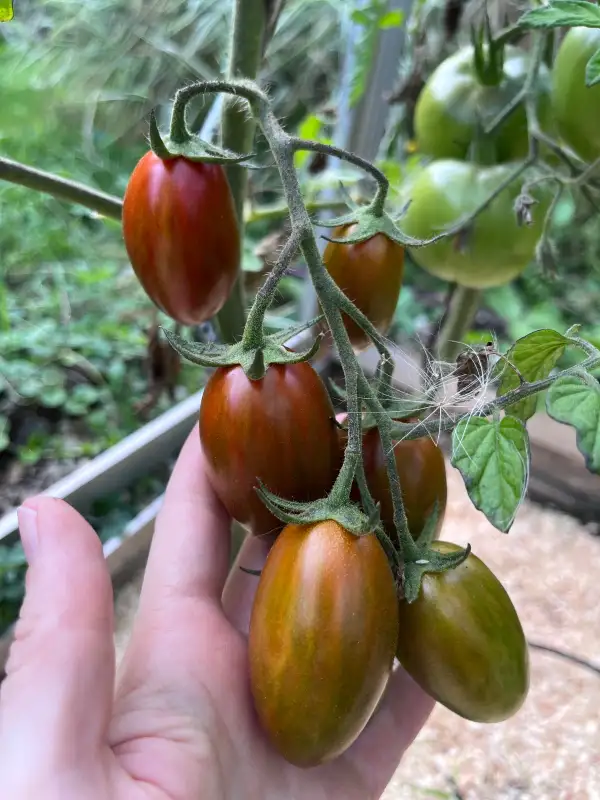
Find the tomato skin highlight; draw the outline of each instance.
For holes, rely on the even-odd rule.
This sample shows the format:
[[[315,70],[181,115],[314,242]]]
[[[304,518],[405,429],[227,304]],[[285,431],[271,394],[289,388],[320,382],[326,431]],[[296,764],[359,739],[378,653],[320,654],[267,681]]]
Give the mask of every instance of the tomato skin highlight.
[[[392,668],[398,632],[398,603],[395,584],[386,554],[374,534],[356,537],[336,522],[330,520],[309,525],[288,525],[279,536],[269,554],[261,575],[251,615],[249,639],[250,680],[256,709],[263,728],[274,746],[290,763],[303,767],[310,767],[332,759],[344,752],[361,733],[375,709],[384,691]]]
[[[483,562],[471,553],[465,562],[448,572],[424,575],[420,596],[411,605],[402,600],[399,605],[400,633],[396,654],[403,667],[425,691],[455,713],[471,721],[492,723],[506,720],[518,711],[527,696],[529,685],[529,659],[527,642],[517,613],[504,587]],[[443,553],[453,552],[460,549],[456,544],[435,541],[431,547]]]
[[[370,321],[382,335],[386,335],[392,322],[400,293],[404,269],[404,248],[383,234],[379,233],[365,241],[349,244],[343,244],[328,242],[323,255],[324,264],[332,278],[345,294]],[[360,351],[372,344],[370,338],[347,315],[343,315],[344,323],[351,342],[355,350]],[[331,238],[345,238],[352,235],[355,225],[349,225],[335,228]]]
[[[218,368],[211,377],[203,393],[200,412],[200,438],[207,462],[207,472],[212,485],[230,515],[257,535],[276,533],[285,526],[265,506],[255,490],[259,477],[269,490],[281,497],[302,502],[319,499],[327,494],[335,482],[342,460],[339,448],[332,404],[325,387],[315,370],[307,362],[295,364],[270,364],[263,379],[253,381],[247,377],[240,366]]]
[[[411,256],[418,265],[435,276],[470,288],[481,289],[502,285],[509,282],[522,273],[534,257],[536,245],[542,233],[544,217],[550,203],[550,197],[545,189],[534,188],[530,194],[538,201],[533,210],[533,225],[518,226],[513,204],[523,185],[523,177],[508,185],[475,220],[465,236],[457,235],[426,246],[411,249]],[[509,177],[515,166],[509,164],[486,167],[455,160],[439,160],[429,164],[408,180],[403,190],[403,200],[412,202],[399,222],[399,229],[415,238],[428,239],[453,226],[472,213]]]
[[[131,176],[124,196],[122,224],[126,249],[136,275],[146,293],[158,308],[175,320],[186,325],[200,324],[218,313],[227,299],[237,278],[240,259],[240,241],[235,211],[231,194],[222,166],[190,161],[181,157],[163,160],[149,150],[137,164]]]
[[[570,29],[563,40],[556,56],[552,72],[552,100],[559,133],[564,142],[583,160],[592,163],[600,156],[600,85],[587,87],[585,83],[585,72],[588,61],[600,47],[600,31],[596,28],[575,27]]]

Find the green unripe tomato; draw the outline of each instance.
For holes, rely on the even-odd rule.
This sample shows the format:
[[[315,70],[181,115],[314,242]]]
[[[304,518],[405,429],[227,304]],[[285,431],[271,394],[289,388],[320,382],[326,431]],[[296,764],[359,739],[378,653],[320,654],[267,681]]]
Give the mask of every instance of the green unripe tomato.
[[[600,29],[594,28],[577,27],[570,30],[565,37],[558,51],[552,74],[552,99],[558,132],[563,141],[584,161],[592,162],[600,156],[600,83],[590,88],[585,85],[585,73],[587,64],[591,56],[600,49]]]
[[[441,573],[429,573],[424,576],[419,597],[412,603],[400,602],[397,656],[404,668],[425,691],[445,706],[464,718],[479,722],[500,722],[515,714],[523,704],[529,690],[529,664],[528,645],[517,613],[503,585],[481,560],[472,553],[457,567]],[[444,554],[457,551],[458,545],[445,542],[434,542],[432,548]]]
[[[518,180],[507,186],[475,220],[469,231],[426,246],[410,249],[411,256],[417,264],[435,276],[467,287],[479,289],[501,285],[510,282],[525,269],[534,257],[536,245],[542,232],[544,217],[549,205],[547,190],[535,189],[532,194],[538,202],[532,209],[534,224],[518,226],[513,204],[521,191],[524,179],[522,175]],[[417,173],[404,187],[403,201],[412,200],[406,212],[399,222],[399,228],[408,235],[422,240],[431,238],[473,212],[516,169],[514,164],[485,167],[454,160],[439,160],[431,163]]]
[[[501,81],[496,85],[484,85],[475,71],[473,47],[469,46],[458,51],[443,61],[431,75],[418,99],[414,117],[415,134],[420,152],[438,159],[449,158],[467,160],[470,146],[476,135],[478,125],[488,126],[523,87],[529,69],[530,55],[515,47],[505,47]],[[521,104],[494,133],[486,145],[486,163],[502,163],[525,158],[528,152],[528,134],[525,108]],[[545,65],[541,65],[538,77],[538,117],[543,129],[549,128],[551,117],[550,88],[550,74]]]

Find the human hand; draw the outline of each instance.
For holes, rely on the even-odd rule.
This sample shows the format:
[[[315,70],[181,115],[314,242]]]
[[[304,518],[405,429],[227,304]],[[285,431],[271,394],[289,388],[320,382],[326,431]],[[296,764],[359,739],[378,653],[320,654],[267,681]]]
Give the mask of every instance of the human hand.
[[[338,760],[304,771],[285,762],[270,745],[257,722],[249,686],[246,639],[252,601],[258,579],[239,570],[237,565],[260,570],[271,542],[248,537],[230,573],[230,520],[207,482],[197,428],[185,444],[170,481],[157,522],[132,636],[116,679],[114,665],[112,588],[99,539],[82,517],[63,501],[38,496],[19,510],[20,529],[29,565],[25,599],[0,694],[0,797],[4,800],[317,800],[369,800],[380,797],[403,754],[429,716],[434,703],[400,668],[392,674],[381,706],[357,741]]]

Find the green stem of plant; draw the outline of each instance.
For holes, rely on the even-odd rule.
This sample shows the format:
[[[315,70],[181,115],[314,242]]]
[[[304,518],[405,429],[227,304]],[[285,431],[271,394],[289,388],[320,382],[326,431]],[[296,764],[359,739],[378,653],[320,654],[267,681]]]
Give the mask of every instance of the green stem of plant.
[[[284,246],[277,263],[264,282],[257,293],[253,304],[248,315],[242,337],[242,342],[249,347],[257,347],[263,340],[264,336],[263,327],[265,314],[272,302],[279,282],[288,268],[298,250],[299,244],[298,236],[293,233],[289,238]]]
[[[347,303],[352,307],[354,318],[364,318],[367,327],[375,332],[379,347],[387,354],[387,350],[380,336],[340,290],[324,267],[310,219],[304,204],[293,160],[294,152],[299,149],[313,149],[337,156],[360,166],[361,159],[344,151],[315,143],[294,140],[281,128],[268,104],[262,103],[260,109],[260,124],[278,166],[294,230],[298,231],[300,246],[306,261],[318,299],[336,344],[345,379],[348,414],[348,439],[343,466],[330,494],[332,501],[344,502],[349,498],[358,463],[362,458],[362,405],[364,401],[377,415],[380,435],[386,458],[394,506],[394,516],[400,539],[403,561],[414,556],[414,543],[408,529],[390,432],[392,423],[359,366],[343,322],[340,308]],[[369,171],[387,191],[387,180],[382,173],[375,174],[375,168],[370,167]]]
[[[120,221],[122,212],[122,200],[117,197],[91,189],[84,185],[25,165],[5,158],[0,158],[0,179],[16,184],[74,203],[81,205],[103,216]]]
[[[445,362],[453,362],[463,348],[462,341],[465,333],[469,330],[480,304],[482,294],[481,290],[458,286],[454,292],[448,308],[448,313],[440,331],[437,342],[438,358]]]
[[[254,80],[258,74],[263,56],[267,21],[267,3],[263,0],[235,0],[227,77],[232,80],[243,78]],[[254,118],[233,98],[226,98],[223,105],[222,122],[222,146],[237,153],[247,153],[252,149],[256,125]],[[235,342],[243,335],[245,320],[245,308],[243,274],[241,269],[238,278],[228,299],[217,316],[217,322],[222,338],[228,342]],[[228,166],[227,176],[233,197],[238,221],[241,242],[244,235],[244,205],[247,193],[248,177],[247,169],[236,166]]]

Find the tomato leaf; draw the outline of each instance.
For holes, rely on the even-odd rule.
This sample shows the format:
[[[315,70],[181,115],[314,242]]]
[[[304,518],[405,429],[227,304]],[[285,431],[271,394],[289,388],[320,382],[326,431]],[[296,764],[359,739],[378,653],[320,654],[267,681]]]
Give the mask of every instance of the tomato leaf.
[[[542,7],[529,10],[518,20],[518,26],[522,28],[547,28],[581,26],[595,28],[600,27],[600,8],[594,3],[587,0],[551,0],[548,4]]]
[[[482,417],[472,417],[461,421],[454,430],[452,440],[452,464],[461,472],[469,495],[476,508],[482,511],[493,525],[502,532],[509,532],[519,506],[526,493],[529,475],[530,455],[528,435],[524,423],[515,417],[506,416],[500,420],[489,420]]]
[[[510,349],[506,355],[506,359],[499,362],[498,367],[502,369],[502,378],[498,391],[498,396],[503,396],[520,385],[519,375],[506,361],[510,362],[520,373],[526,381],[531,382],[547,378],[571,340],[551,329],[542,329],[533,332],[518,340]],[[525,421],[534,415],[537,407],[537,395],[532,395],[508,407],[511,415]]]
[[[576,439],[578,448],[585,458],[587,469],[592,472],[600,473],[600,385],[594,377],[582,372],[560,378],[554,382],[548,391],[546,402],[547,413],[555,420],[574,427],[577,433]]]
[[[590,87],[600,83],[600,48],[592,56],[589,60],[586,66],[585,79],[586,86]]]

